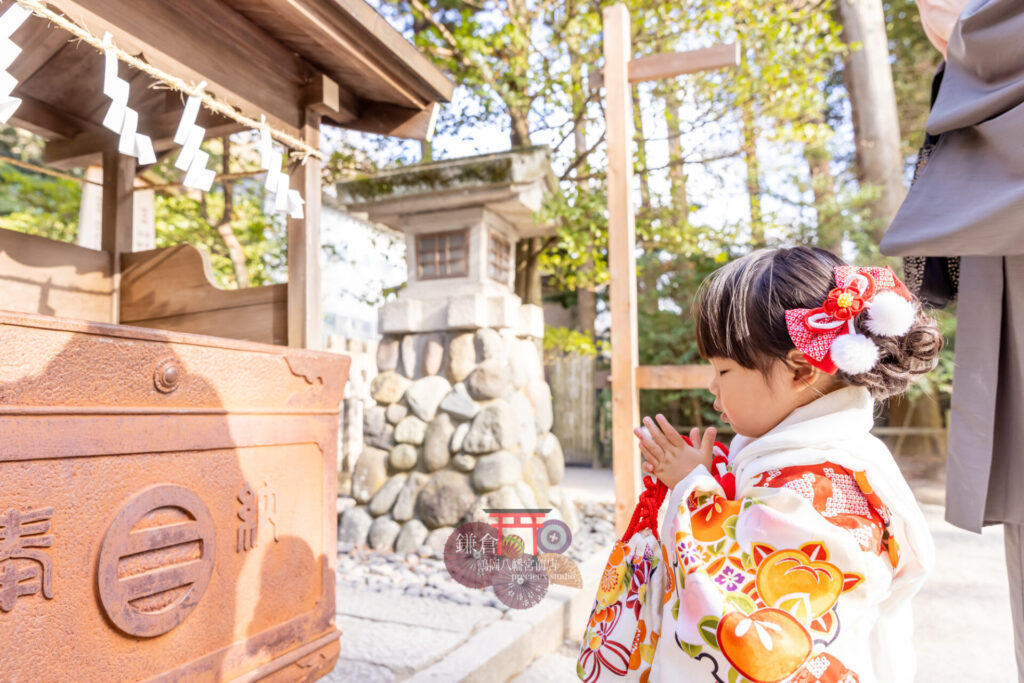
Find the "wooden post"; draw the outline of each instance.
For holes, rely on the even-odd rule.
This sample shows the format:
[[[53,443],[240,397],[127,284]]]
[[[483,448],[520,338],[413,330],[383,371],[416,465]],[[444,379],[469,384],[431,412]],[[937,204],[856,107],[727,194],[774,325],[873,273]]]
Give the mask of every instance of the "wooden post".
[[[115,324],[120,322],[120,313],[121,253],[132,251],[134,213],[133,208],[134,185],[136,170],[136,158],[120,154],[114,146],[103,152],[102,227],[101,248],[111,255],[111,271],[113,279],[113,290],[111,320]]]
[[[635,252],[635,224],[632,197],[632,157],[629,146],[632,138],[632,97],[628,77],[629,62],[631,57],[630,18],[626,6],[618,5],[603,9],[603,14],[608,162],[607,174],[611,324],[612,439],[616,533],[621,536],[626,528],[640,489],[640,461],[638,444],[631,430],[639,423],[639,396],[635,375],[638,364],[637,295]]]
[[[309,156],[304,165],[299,165],[291,175],[291,188],[299,190],[305,201],[303,219],[288,219],[288,287],[287,292],[288,346],[312,349],[322,349],[320,246],[321,190],[321,161]],[[319,135],[320,115],[307,107],[301,137],[304,142],[315,148],[319,148]]]
[[[633,428],[640,425],[638,388],[697,388],[706,385],[710,368],[699,366],[661,367],[638,367],[637,299],[635,226],[632,202],[632,157],[629,146],[633,135],[633,101],[630,83],[662,79],[690,73],[733,66],[739,63],[739,43],[713,46],[687,52],[659,54],[631,60],[630,17],[624,4],[603,9],[605,67],[603,74],[591,74],[591,85],[606,88],[606,135],[608,151],[607,184],[608,188],[609,254],[612,360],[612,441],[616,507],[616,531],[621,535],[625,530],[640,489],[640,462],[638,445],[633,434]]]
[[[86,168],[84,174],[85,180],[94,182],[83,182],[79,214],[79,219],[76,243],[81,246],[97,250],[102,249],[103,219],[103,165],[93,165]]]

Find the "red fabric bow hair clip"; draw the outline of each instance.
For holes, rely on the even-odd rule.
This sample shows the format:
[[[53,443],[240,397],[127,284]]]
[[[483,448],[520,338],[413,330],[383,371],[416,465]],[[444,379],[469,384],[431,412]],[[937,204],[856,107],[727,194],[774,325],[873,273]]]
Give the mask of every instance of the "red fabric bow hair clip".
[[[850,375],[857,375],[870,371],[879,360],[879,349],[870,338],[856,332],[854,321],[857,316],[866,313],[865,327],[876,336],[897,337],[905,335],[912,327],[916,314],[909,292],[889,267],[866,267],[842,266],[835,268],[836,287],[830,291],[822,306],[815,309],[791,309],[786,311],[786,322],[791,339],[810,364],[830,374],[840,370]]]

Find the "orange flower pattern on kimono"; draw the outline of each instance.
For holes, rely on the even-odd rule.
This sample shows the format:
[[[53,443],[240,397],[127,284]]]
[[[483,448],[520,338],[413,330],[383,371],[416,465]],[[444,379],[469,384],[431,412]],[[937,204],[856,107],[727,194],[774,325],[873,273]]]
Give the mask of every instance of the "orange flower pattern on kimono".
[[[617,541],[602,574],[596,599],[584,636],[577,662],[577,673],[580,679],[589,683],[612,675],[646,683],[660,634],[656,625],[660,622],[661,586],[652,579],[662,579],[663,549],[650,532],[636,535],[627,542]]]
[[[747,498],[726,500],[720,486],[698,485],[684,497],[673,525],[674,539],[665,538],[665,580],[663,630],[670,644],[704,665],[715,683],[855,683],[860,678],[827,649],[837,640],[844,596],[860,589],[865,581],[862,564],[868,566],[875,576],[890,576],[899,554],[889,532],[890,513],[872,491],[865,477],[828,462],[768,471],[755,478]]]

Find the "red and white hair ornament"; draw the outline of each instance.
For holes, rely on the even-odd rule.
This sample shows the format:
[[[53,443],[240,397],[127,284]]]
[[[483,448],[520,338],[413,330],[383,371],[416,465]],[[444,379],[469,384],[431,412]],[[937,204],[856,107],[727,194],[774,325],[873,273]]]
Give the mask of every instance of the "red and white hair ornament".
[[[831,290],[822,306],[815,309],[792,309],[786,311],[787,327],[795,346],[802,352],[809,363],[833,375],[838,369],[851,376],[868,372],[877,364],[879,357],[878,347],[870,338],[857,332],[853,322],[862,312],[867,315],[864,325],[873,335],[887,337],[901,337],[911,329],[916,315],[909,291],[888,267],[866,267],[842,266],[835,268],[836,287]]]

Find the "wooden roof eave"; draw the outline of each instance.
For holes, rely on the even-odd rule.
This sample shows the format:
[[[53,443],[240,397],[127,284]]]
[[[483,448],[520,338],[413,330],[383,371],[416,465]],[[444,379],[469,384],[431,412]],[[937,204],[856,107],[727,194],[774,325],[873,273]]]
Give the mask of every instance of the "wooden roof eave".
[[[346,128],[420,139],[429,138],[438,103],[450,99],[453,84],[362,0],[190,0],[186,3],[168,3],[163,0],[49,0],[49,4],[97,36],[109,30],[118,46],[188,83],[208,82],[207,91],[253,118],[265,113],[271,126],[297,136],[308,108],[316,110],[326,122]],[[20,82],[14,96],[27,96],[13,123],[38,132],[54,142],[47,153],[47,162],[68,168],[96,156],[109,135],[98,124],[105,110],[92,103],[83,108],[83,83],[100,77],[102,61],[93,48],[68,42],[68,34],[33,16],[13,37],[24,51],[9,70]],[[65,74],[47,62],[62,51],[66,60],[94,59],[93,73]],[[173,107],[157,103],[147,115],[158,116],[161,130],[180,111],[183,97]],[[147,77],[132,86],[133,98],[145,96]],[[323,98],[323,83],[334,83],[334,98]],[[268,13],[260,23],[252,19],[261,5]],[[229,132],[230,124],[222,119],[217,133]],[[140,131],[146,123],[147,111],[140,111]],[[340,72],[341,63],[355,65]]]

